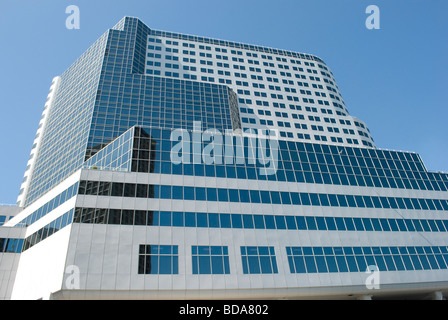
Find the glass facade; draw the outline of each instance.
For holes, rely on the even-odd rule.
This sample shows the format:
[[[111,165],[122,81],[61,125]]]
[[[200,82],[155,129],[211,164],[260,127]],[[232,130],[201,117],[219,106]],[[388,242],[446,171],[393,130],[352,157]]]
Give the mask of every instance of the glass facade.
[[[138,19],[124,18],[125,23],[121,23],[107,32],[93,45],[65,72],[61,76],[61,80],[42,140],[35,167],[31,176],[32,181],[26,198],[26,205],[30,204],[43,194],[81,167],[85,161],[118,137],[135,125],[165,128],[176,128],[193,129],[193,121],[200,121],[205,128],[214,128],[220,130],[240,128],[239,111],[235,102],[235,95],[227,86],[144,75],[144,61],[146,54],[146,38],[150,30]]]
[[[29,205],[81,167],[84,161],[85,151],[97,93],[96,87],[101,75],[102,64],[107,42],[107,32],[97,40],[74,64],[61,75],[60,84],[54,97],[54,103],[48,115],[47,123],[42,134],[42,141],[36,156],[34,168],[29,177],[30,181],[28,192],[25,197],[25,206]]]
[[[97,169],[104,170],[131,171],[131,162],[133,149],[134,131],[135,127],[133,127],[127,131],[117,138],[108,144],[94,155],[87,160],[83,165],[83,168]]]
[[[151,172],[153,173],[238,179],[261,180],[334,185],[416,190],[448,191],[448,174],[437,172],[428,172],[418,154],[406,152],[361,148],[278,140],[278,161],[275,174],[267,175],[260,174],[259,169],[264,166],[259,162],[252,163],[246,160],[250,158],[250,153],[260,154],[259,145],[250,145],[251,138],[243,135],[243,163],[237,157],[237,148],[240,137],[236,135],[229,139],[223,139],[223,145],[217,144],[216,149],[226,150],[229,146],[233,150],[230,165],[226,162],[209,165],[202,163],[173,163],[171,152],[178,142],[171,139],[171,130],[152,128],[142,128],[149,136],[151,140],[152,164]],[[201,140],[200,152],[205,149],[209,142]],[[191,158],[195,156],[195,149],[191,148]],[[141,151],[148,151],[147,147]],[[133,148],[138,150],[138,145]]]
[[[193,129],[193,121],[201,121],[205,128],[232,129],[232,118],[240,118],[231,113],[238,113],[238,109],[231,105],[231,98],[232,94],[226,86],[200,82],[188,81],[145,75],[146,39],[150,31],[146,26],[137,19],[125,18],[126,22],[121,26],[122,30],[110,30],[101,78],[98,87],[97,103],[93,115],[89,139],[87,157],[95,152],[111,139],[117,137],[133,126],[146,126],[170,129],[174,128]],[[237,129],[239,124],[234,124]]]

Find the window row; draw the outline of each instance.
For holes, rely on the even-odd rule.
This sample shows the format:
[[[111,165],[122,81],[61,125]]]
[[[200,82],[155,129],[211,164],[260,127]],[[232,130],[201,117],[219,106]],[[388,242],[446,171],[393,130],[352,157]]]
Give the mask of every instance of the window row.
[[[231,72],[217,69],[203,68],[198,69],[199,65],[193,66],[180,66],[179,64],[169,63],[162,64],[161,62],[148,60],[146,63],[147,67],[146,74],[153,75],[160,75],[164,74],[166,76],[178,78],[182,77],[185,79],[191,79],[195,80],[205,73],[210,74],[217,74],[227,77],[225,78],[219,78],[225,81],[221,83],[226,83],[227,79],[231,85],[233,77],[263,81],[264,80],[263,76],[237,72],[229,73]],[[284,92],[297,94],[297,88],[284,88],[284,90],[279,90]],[[269,77],[265,77],[268,82],[280,83],[280,79]],[[230,70],[230,66],[225,63],[223,64],[218,62],[216,67],[222,67]],[[212,61],[206,61],[200,60],[201,65],[213,66]],[[327,98],[326,93],[314,92],[314,96]],[[280,76],[293,78],[291,73],[280,72]],[[195,59],[183,58],[184,62],[196,63]],[[300,94],[313,95],[311,91],[300,90]],[[302,79],[306,79],[305,75],[294,74],[295,78]],[[165,69],[175,69],[180,71],[174,74],[173,74]],[[277,75],[275,71],[266,70],[267,74]],[[234,66],[234,69],[245,70],[245,67],[241,66],[241,67]],[[210,78],[213,80],[203,79],[201,80],[204,81],[214,82],[216,78]],[[310,80],[320,81],[320,78],[311,79],[314,77],[310,77]],[[303,85],[303,82],[297,82],[297,86]],[[299,97],[294,97],[293,101],[298,101]],[[332,98],[339,100],[337,96],[332,95]],[[291,79],[289,84],[296,84]],[[189,74],[190,71],[198,74]],[[159,69],[154,69],[153,67],[161,68]],[[284,78],[281,83],[285,83]],[[278,99],[283,99],[283,97],[278,97]],[[314,104],[314,100],[309,102]],[[193,79],[189,77],[193,75]],[[325,105],[329,105],[328,101]],[[253,68],[248,68],[252,70]]]
[[[380,271],[401,271],[424,270],[434,270],[447,269],[448,263],[448,252],[446,247],[286,247],[290,273],[325,273],[348,272],[366,272],[367,268],[375,267]]]
[[[212,213],[188,212],[155,211],[96,208],[78,208],[75,211],[73,223],[100,224],[175,227],[208,228],[262,229],[269,230],[315,230],[338,231],[354,231],[417,232],[448,232],[448,220],[420,219],[371,218],[349,217],[292,216],[276,215],[246,214]]]
[[[38,220],[70,199],[77,194],[79,187],[79,182],[77,182],[71,186],[52,199],[36,210],[31,213],[25,218],[19,222],[14,226],[26,227],[32,224]]]
[[[380,271],[444,270],[448,268],[448,251],[446,246],[438,247],[406,247],[401,247],[285,247],[290,273],[330,273],[365,272],[369,268],[375,267]],[[177,245],[139,245],[138,274],[148,275],[153,274],[179,274],[179,257]],[[193,275],[204,274],[230,274],[228,246],[191,246],[191,262]],[[279,274],[274,246],[241,246],[240,253],[243,274]]]
[[[22,251],[23,241],[25,240],[21,239],[5,238],[0,238],[0,253],[21,253]]]
[[[155,36],[174,39],[181,40],[189,41],[199,43],[211,44],[216,46],[220,46],[227,47],[226,50],[229,49],[233,55],[234,54],[242,55],[242,51],[231,50],[230,48],[240,49],[253,51],[257,51],[261,53],[264,53],[277,55],[281,55],[292,58],[296,58],[324,63],[320,58],[307,54],[300,53],[276,49],[253,45],[244,44],[230,41],[221,40],[202,37],[198,36],[188,35],[171,32],[156,30],[151,30],[151,36]],[[261,55],[262,59],[266,59],[270,56]],[[250,52],[252,55],[257,53]],[[280,59],[286,59],[285,57]],[[222,50],[224,48],[219,48]],[[294,60],[297,62],[299,60]]]
[[[448,175],[434,172],[427,172],[417,154],[363,148],[335,146],[279,140],[277,170],[275,175],[263,176],[259,175],[255,169],[256,165],[246,163],[242,166],[216,164],[212,166],[206,166],[198,164],[183,164],[175,165],[171,163],[171,151],[175,142],[170,140],[170,130],[150,130],[150,135],[157,142],[154,167],[154,173],[225,177],[231,178],[269,180],[341,185],[348,185],[389,188],[444,191],[448,190]],[[248,150],[247,143],[245,137],[244,156],[252,152],[259,152],[259,146],[254,146],[256,150]],[[231,143],[230,139],[224,143]],[[235,140],[232,146],[237,145]]]
[[[147,49],[151,50],[162,51],[162,47],[149,44]],[[179,53],[179,48],[164,47],[165,51],[168,52]],[[191,48],[195,49],[196,45],[193,43],[182,43],[182,48]],[[213,58],[213,54],[198,51],[201,57]],[[221,53],[228,53],[228,50],[226,48],[222,48],[216,47],[214,51]],[[229,56],[224,55],[220,54],[216,54],[216,59],[229,60]],[[275,64],[271,62],[262,61],[263,66],[275,68]],[[199,45],[198,49],[203,50],[212,51],[212,47],[208,46]],[[261,61],[258,60],[248,59],[249,64],[261,65]],[[182,51],[184,55],[185,54],[196,55],[197,51],[191,51],[183,49]],[[278,63],[278,68],[283,69],[289,70],[291,66]],[[253,58],[258,58],[258,54],[249,52],[245,52],[247,56]],[[242,56],[244,54],[240,51],[231,50],[229,53],[236,55]],[[148,53],[148,57],[162,58],[161,54]],[[244,59],[242,58],[232,57],[232,61],[244,63]],[[180,44],[175,41],[173,42],[167,39],[166,44],[177,46]],[[302,65],[302,62],[299,60],[290,59],[290,63]],[[288,62],[286,58],[275,57],[277,61],[286,63]],[[161,43],[161,39],[157,39],[149,38],[148,41],[151,42]],[[304,63],[306,66],[317,67],[313,62],[310,63],[306,61]],[[262,55],[261,58],[271,60],[274,58]],[[300,68],[293,66],[292,69],[297,71],[298,70],[303,71],[303,68]],[[323,69],[327,69],[319,63],[319,67]]]
[[[381,169],[369,169],[365,168],[361,169],[354,167],[343,165],[322,165],[296,161],[297,162],[283,161],[279,159],[275,174],[267,176],[258,174],[257,166],[245,163],[242,165],[223,165],[217,164],[213,165],[195,164],[173,164],[170,160],[170,152],[157,152],[154,167],[154,173],[196,176],[219,177],[258,180],[283,181],[303,183],[328,184],[339,185],[401,189],[448,191],[448,181],[421,179],[419,173],[414,171],[394,170],[386,173]],[[299,133],[296,135],[302,139],[310,139],[310,135]],[[240,162],[247,159],[237,159]],[[337,138],[331,137],[332,140]]]
[[[160,245],[139,245],[139,252],[138,274],[178,274],[179,264],[178,246]],[[229,254],[227,246],[191,246],[191,252],[192,272],[194,275],[205,274],[230,274]],[[253,274],[278,273],[278,269],[276,263],[274,247],[241,247],[241,254],[243,270],[243,274]]]
[[[22,252],[32,247],[60,230],[73,222],[74,209],[72,209],[67,212],[56,219],[42,228],[32,234],[26,238],[23,243],[23,247]]]
[[[101,195],[107,196],[118,197],[148,198],[181,200],[212,201],[242,203],[276,204],[291,205],[335,207],[368,208],[387,209],[420,210],[427,210],[448,211],[448,200],[440,199],[410,198],[354,195],[342,194],[325,194],[298,192],[259,190],[212,188],[181,186],[140,184],[96,181],[89,181],[81,180],[79,187],[79,195]]]

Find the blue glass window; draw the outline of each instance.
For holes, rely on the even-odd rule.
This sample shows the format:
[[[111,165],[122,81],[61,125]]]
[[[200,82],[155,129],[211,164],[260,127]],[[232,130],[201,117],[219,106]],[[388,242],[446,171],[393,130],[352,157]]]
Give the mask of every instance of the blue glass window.
[[[198,213],[196,214],[197,218],[197,227],[201,228],[205,228],[208,227],[208,221],[207,214],[205,213]]]
[[[178,274],[178,246],[162,245],[140,245],[139,250],[139,255],[138,274]]]
[[[328,230],[337,230],[336,226],[335,219],[334,217],[325,217],[325,219]]]
[[[285,217],[287,228],[287,229],[292,230],[296,230],[297,228],[296,221],[295,217],[291,216],[287,216]]]
[[[192,212],[185,212],[185,226],[188,227],[196,227],[196,214]]]
[[[229,258],[228,253],[228,247],[224,246],[192,246],[192,262],[193,274],[230,274]]]
[[[315,219],[314,217],[305,217],[306,223],[307,225],[307,229],[310,230],[316,230],[317,228],[316,224]]]
[[[341,231],[346,230],[345,223],[344,224],[344,219],[340,217],[336,218],[335,218],[337,229]]]
[[[287,247],[286,249],[287,253],[290,270],[291,273],[306,273],[306,269],[305,262],[301,248],[295,248]]]
[[[241,247],[241,254],[243,266],[243,274],[259,274],[278,273],[275,255],[274,247]]]

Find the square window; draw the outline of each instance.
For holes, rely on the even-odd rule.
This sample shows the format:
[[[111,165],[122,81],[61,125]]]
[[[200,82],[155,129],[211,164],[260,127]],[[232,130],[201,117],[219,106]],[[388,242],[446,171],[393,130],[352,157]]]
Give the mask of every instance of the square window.
[[[139,253],[138,274],[178,274],[178,246],[152,245],[139,245]]]
[[[267,274],[278,273],[277,263],[276,265],[275,251],[273,247],[241,247],[241,251],[243,267],[243,274]]]
[[[192,246],[192,260],[193,274],[230,274],[229,260],[228,251],[228,247],[212,246]]]

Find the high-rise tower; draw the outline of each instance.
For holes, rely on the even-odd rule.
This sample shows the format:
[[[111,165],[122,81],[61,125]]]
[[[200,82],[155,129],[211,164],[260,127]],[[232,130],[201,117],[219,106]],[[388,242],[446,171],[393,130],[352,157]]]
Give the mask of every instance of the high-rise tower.
[[[418,154],[377,149],[366,124],[349,114],[331,71],[320,58],[312,55],[151,29],[136,18],[126,17],[103,35],[68,69],[53,81],[33,147],[18,200],[22,210],[0,228],[2,256],[21,257],[2,278],[3,298],[175,298],[274,298],[378,296],[437,293],[438,298],[448,293],[448,218],[448,175],[427,171]],[[381,273],[381,282],[368,286],[366,270]]]

